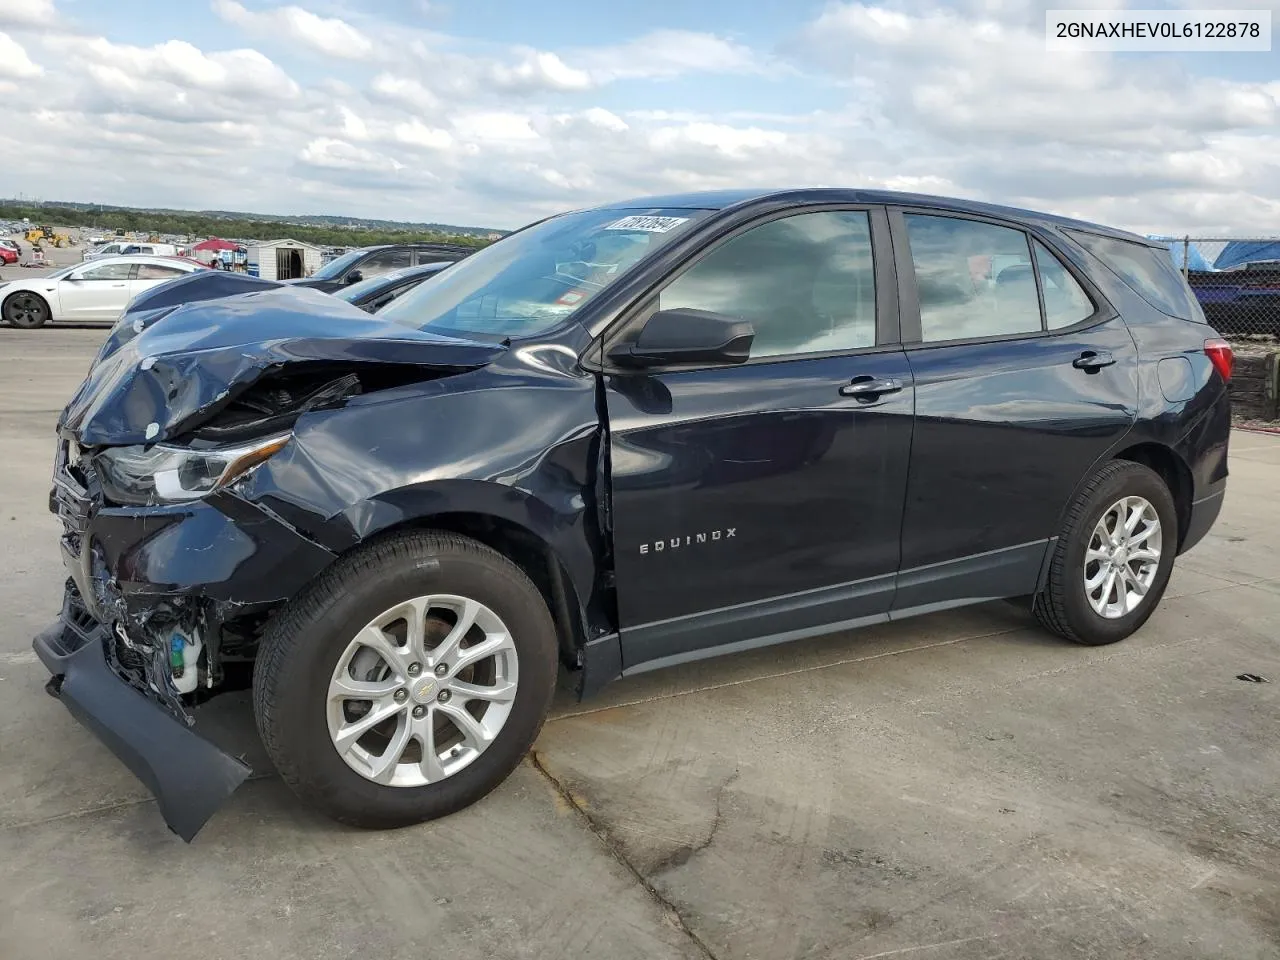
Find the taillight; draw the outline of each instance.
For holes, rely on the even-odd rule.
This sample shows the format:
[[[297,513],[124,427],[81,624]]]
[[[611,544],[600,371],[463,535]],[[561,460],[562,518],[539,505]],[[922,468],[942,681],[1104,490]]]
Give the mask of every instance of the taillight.
[[[1224,381],[1230,382],[1232,374],[1234,357],[1232,347],[1227,341],[1220,339],[1209,339],[1204,342],[1204,351],[1217,371]]]

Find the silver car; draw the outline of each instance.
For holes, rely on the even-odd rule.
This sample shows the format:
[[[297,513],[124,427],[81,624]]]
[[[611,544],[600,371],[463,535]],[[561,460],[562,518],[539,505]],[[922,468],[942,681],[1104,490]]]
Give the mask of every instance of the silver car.
[[[138,255],[177,256],[180,252],[178,247],[172,244],[160,243],[125,241],[114,241],[103,246],[86,250],[82,255],[82,260],[86,261],[121,255]]]

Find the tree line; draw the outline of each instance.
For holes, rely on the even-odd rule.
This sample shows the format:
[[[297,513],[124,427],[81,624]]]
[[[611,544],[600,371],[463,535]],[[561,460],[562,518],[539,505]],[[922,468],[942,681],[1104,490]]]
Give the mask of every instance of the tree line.
[[[475,247],[483,247],[491,241],[482,236],[416,229],[395,230],[315,226],[271,220],[230,219],[193,213],[135,210],[131,209],[85,210],[59,206],[0,203],[0,220],[21,220],[28,217],[33,225],[72,226],[87,230],[139,232],[186,236],[199,240],[211,237],[266,240],[287,238],[319,245],[357,247],[388,243],[402,243],[419,241],[451,243]]]

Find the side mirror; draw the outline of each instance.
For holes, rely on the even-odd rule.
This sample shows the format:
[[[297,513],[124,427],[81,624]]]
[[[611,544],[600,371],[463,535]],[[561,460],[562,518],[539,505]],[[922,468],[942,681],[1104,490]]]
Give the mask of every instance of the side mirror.
[[[636,368],[697,363],[744,363],[749,357],[755,331],[750,321],[709,311],[687,308],[655,312],[648,320],[635,341],[616,345],[609,352],[610,359],[620,366]]]
[[[344,284],[351,285],[363,280],[362,272],[358,269],[350,271],[345,277],[344,280]]]

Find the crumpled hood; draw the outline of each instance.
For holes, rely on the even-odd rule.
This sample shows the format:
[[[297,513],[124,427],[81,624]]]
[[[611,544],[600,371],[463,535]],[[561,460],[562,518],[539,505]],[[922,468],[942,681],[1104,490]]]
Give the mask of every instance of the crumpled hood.
[[[145,329],[186,304],[280,287],[282,283],[242,274],[211,270],[201,270],[145,290],[133,299],[110,332],[95,360],[95,364],[134,338]]]
[[[226,290],[242,290],[244,286],[219,284],[219,290],[191,283],[187,292],[207,297],[178,305],[153,301],[132,306],[116,329],[130,327],[130,336],[108,342],[59,420],[59,429],[73,432],[81,446],[120,445],[157,442],[178,436],[214,414],[264,375],[290,365],[331,363],[357,369],[364,364],[392,364],[463,370],[482,367],[505,350],[504,346],[444,337],[381,320],[341,300],[303,288],[258,281],[253,292],[227,295]]]

